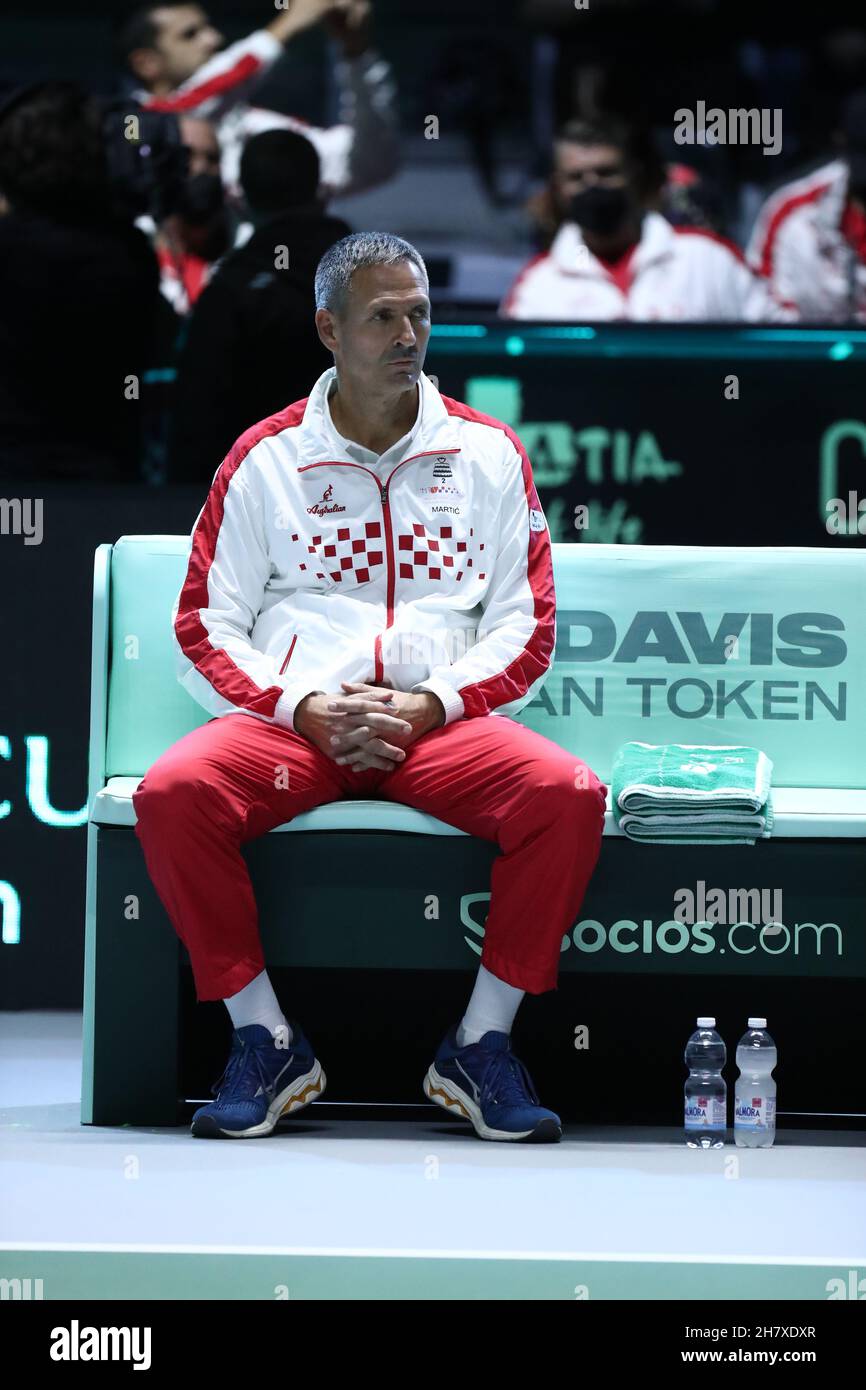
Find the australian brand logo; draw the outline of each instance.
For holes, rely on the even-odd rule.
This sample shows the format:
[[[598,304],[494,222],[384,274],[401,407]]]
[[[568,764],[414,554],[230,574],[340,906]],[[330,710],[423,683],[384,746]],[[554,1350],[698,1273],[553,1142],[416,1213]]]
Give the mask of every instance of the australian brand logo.
[[[330,484],[325,490],[321,499],[307,509],[307,513],[321,517],[327,514],[345,512],[345,507],[332,502],[333,494],[333,484]]]

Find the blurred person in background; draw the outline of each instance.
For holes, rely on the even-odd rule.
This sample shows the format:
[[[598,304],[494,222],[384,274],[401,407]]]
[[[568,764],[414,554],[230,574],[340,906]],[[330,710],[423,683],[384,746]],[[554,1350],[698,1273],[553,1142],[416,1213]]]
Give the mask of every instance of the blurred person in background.
[[[74,83],[49,82],[9,92],[0,101],[0,472],[4,477],[109,481],[139,481],[140,416],[139,395],[142,375],[148,364],[161,316],[157,265],[147,239],[117,207],[109,177],[100,109],[97,101]]]
[[[177,117],[182,142],[189,155],[187,172],[169,211],[157,224],[148,213],[136,218],[136,224],[151,238],[160,268],[160,284],[162,293],[179,316],[186,316],[198,299],[217,261],[230,247],[235,223],[226,199],[221,173],[221,153],[216,131],[212,123],[199,117],[181,115]]]
[[[722,235],[724,224],[720,193],[716,185],[696,168],[677,161],[663,163],[663,182],[657,190],[647,189],[646,205],[661,213],[673,225],[696,226]],[[554,168],[544,185],[527,200],[524,207],[532,226],[532,244],[537,252],[547,252],[564,222],[568,219],[568,199],[560,169]]]
[[[563,219],[548,250],[532,258],[520,272],[499,309],[504,318],[573,320],[758,321],[791,320],[794,310],[776,301],[765,282],[752,274],[737,246],[711,231],[693,226],[674,226],[657,210],[665,180],[664,168],[649,146],[640,145],[633,131],[614,119],[572,120],[561,129],[555,145],[552,187],[555,212]]]
[[[394,82],[389,64],[370,47],[370,0],[295,0],[262,28],[228,47],[201,6],[169,0],[132,9],[121,21],[115,38],[118,55],[139,86],[134,97],[149,109],[203,117],[216,125],[221,152],[223,182],[231,197],[239,196],[240,152],[249,136],[276,127],[297,130],[305,134],[318,150],[326,192],[345,195],[380,184],[393,175],[399,163]],[[296,118],[249,104],[250,89],[272,67],[292,39],[322,21],[341,47],[343,60],[336,65],[335,76],[339,89],[342,120],[326,130]]]
[[[776,295],[794,302],[803,321],[866,322],[866,88],[850,96],[843,115],[844,150],[839,157],[782,186],[767,199],[758,216],[748,245],[748,259],[753,269],[768,281]]]
[[[327,215],[320,194],[320,163],[314,144],[295,131],[274,130],[252,137],[243,149],[240,171],[241,185],[254,232],[250,240],[224,258],[200,298],[190,320],[179,363],[169,468],[169,481],[210,483],[218,466],[242,431],[306,394],[310,380],[329,367],[331,359],[315,328],[314,276],[317,265],[327,249],[351,231],[344,221]]]

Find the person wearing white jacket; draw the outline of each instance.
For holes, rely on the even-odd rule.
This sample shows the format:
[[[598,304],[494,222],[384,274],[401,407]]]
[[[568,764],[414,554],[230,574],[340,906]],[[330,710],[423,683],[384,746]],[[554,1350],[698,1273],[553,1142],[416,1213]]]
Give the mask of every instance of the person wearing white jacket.
[[[771,286],[776,295],[793,301],[803,322],[866,323],[866,88],[851,94],[844,106],[841,132],[845,146],[839,157],[827,162],[774,190],[760,210],[751,233],[747,254],[752,267]]]
[[[764,276],[776,293],[794,301],[803,322],[845,323],[866,322],[866,156],[858,198],[851,195],[849,162],[839,158],[780,188],[766,201],[754,225],[748,249],[749,259],[756,272]]]
[[[164,4],[147,4],[124,17],[118,33],[118,50],[140,87],[133,95],[146,109],[204,118],[216,126],[222,153],[221,179],[232,197],[240,196],[239,174],[242,146],[250,136],[275,127],[299,130],[315,145],[321,161],[323,197],[352,194],[386,181],[399,166],[396,87],[390,65],[369,44],[370,0],[294,0],[264,27],[227,47],[200,5],[169,2]],[[250,104],[251,91],[297,35],[323,20],[344,54],[334,69],[339,91],[340,119],[334,127],[317,127],[300,118]]]
[[[797,316],[792,305],[778,301],[767,281],[752,273],[736,245],[706,229],[672,226],[652,205],[657,202],[664,172],[653,152],[638,142],[637,132],[617,121],[602,119],[595,121],[573,120],[562,127],[554,146],[554,166],[549,189],[551,211],[560,224],[548,250],[527,261],[499,306],[502,318],[579,321],[791,321]]]
[[[134,794],[138,836],[157,890],[190,955],[199,1000],[224,998],[234,1023],[232,1060],[215,1101],[195,1112],[192,1133],[208,1137],[255,1137],[322,1092],[322,1070],[297,1021],[285,1019],[264,968],[251,885],[239,844],[325,802],[358,793],[403,802],[500,845],[479,973],[467,1013],[445,1036],[423,1083],[427,1097],[470,1120],[480,1138],[508,1140],[561,1138],[559,1116],[541,1107],[527,1072],[511,1051],[510,1028],[523,993],[555,989],[563,934],[572,928],[599,853],[607,789],[581,760],[510,718],[539,692],[553,660],[556,620],[550,538],[525,449],[510,427],[442,394],[422,370],[430,331],[429,285],[423,260],[411,244],[386,234],[357,232],[326,251],[316,274],[317,329],[335,361],[303,399],[245,432],[219,467],[192,532],[189,564],[172,616],[179,680],[213,718],[160,756]]]
[[[502,318],[581,321],[659,321],[792,322],[798,317],[792,304],[777,300],[767,282],[751,271],[738,247],[711,232],[693,227],[673,227],[659,212],[649,211],[642,216],[638,239],[620,260],[610,264],[591,251],[578,224],[566,221],[559,230],[548,252],[529,261],[518,275],[499,309]]]

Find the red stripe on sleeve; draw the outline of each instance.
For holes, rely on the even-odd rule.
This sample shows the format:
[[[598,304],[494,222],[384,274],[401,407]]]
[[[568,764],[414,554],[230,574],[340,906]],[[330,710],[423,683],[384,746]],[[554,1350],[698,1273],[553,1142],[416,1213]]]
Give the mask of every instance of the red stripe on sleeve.
[[[204,83],[165,97],[156,97],[143,103],[144,109],[162,112],[180,112],[192,110],[211,98],[222,94],[226,91],[254,76],[262,66],[261,60],[252,54],[247,54],[224,72],[216,75]]]
[[[556,601],[549,530],[533,531],[530,526],[526,564],[526,572],[533,599],[534,628],[524,648],[503,671],[459,690],[467,714],[471,717],[487,714],[490,710],[525,695],[531,685],[549,669],[554,650]],[[528,456],[519,438],[509,426],[454,399],[442,396],[448,414],[470,421],[485,424],[502,431],[517,451],[521,459],[527,508],[541,510]]]
[[[213,562],[224,513],[225,497],[232,479],[251,450],[263,439],[301,422],[307,402],[306,398],[257,424],[240,436],[213,481],[204,507],[193,534],[190,557],[175,622],[175,633],[185,656],[219,695],[238,707],[271,717],[283,690],[279,685],[262,690],[231,658],[226,652],[211,645],[208,631],[201,619],[200,610],[210,606],[208,575]]]
[[[510,313],[514,303],[518,289],[532,268],[548,258],[549,253],[545,251],[537,254],[530,258],[520,270],[505,297],[499,310],[500,316],[505,316]]]
[[[761,251],[758,273],[765,277],[770,277],[772,272],[772,264],[776,238],[782,224],[790,214],[798,208],[816,200],[822,196],[831,186],[829,182],[825,182],[805,192],[789,197],[782,202],[769,219]]]

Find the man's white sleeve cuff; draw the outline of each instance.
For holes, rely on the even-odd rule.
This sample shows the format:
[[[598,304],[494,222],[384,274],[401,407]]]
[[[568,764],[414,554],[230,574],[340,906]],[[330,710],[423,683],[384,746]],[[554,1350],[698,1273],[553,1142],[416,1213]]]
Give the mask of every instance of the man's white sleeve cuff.
[[[238,47],[244,51],[249,52],[263,62],[270,63],[276,61],[284,51],[284,46],[275,36],[266,29],[262,29],[249,34],[246,39],[238,41]]]
[[[297,689],[285,691],[278,701],[274,711],[274,722],[280,726],[295,730],[294,717],[297,705],[309,694],[324,693],[320,691]]]
[[[445,726],[464,716],[464,703],[458,692],[444,681],[435,677],[432,677],[411,687],[413,693],[420,693],[428,691],[436,695],[443,705],[445,712]]]

